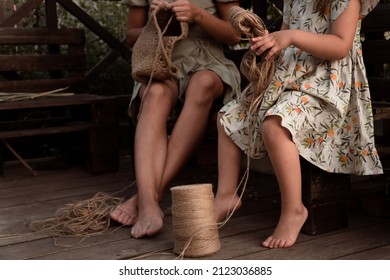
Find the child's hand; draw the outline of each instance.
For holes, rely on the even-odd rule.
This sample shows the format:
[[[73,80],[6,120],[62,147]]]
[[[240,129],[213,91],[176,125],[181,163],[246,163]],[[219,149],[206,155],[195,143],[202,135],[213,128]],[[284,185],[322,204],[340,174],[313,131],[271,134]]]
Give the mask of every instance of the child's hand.
[[[279,31],[271,33],[266,32],[265,36],[256,37],[252,38],[252,44],[250,49],[257,55],[262,55],[265,51],[269,50],[264,59],[270,59],[274,55],[278,53],[283,49],[288,47],[291,43],[290,35],[290,30],[286,30],[282,31]]]

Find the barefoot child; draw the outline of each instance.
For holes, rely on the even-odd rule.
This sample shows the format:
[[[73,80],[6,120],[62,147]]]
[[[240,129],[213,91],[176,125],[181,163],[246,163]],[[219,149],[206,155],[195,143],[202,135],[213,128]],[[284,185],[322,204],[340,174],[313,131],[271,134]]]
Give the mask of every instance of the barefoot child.
[[[269,59],[279,53],[275,73],[271,82],[265,91],[262,101],[254,113],[250,113],[248,107],[242,102],[242,98],[229,103],[222,108],[218,119],[219,147],[219,175],[218,190],[215,198],[217,219],[221,221],[232,211],[235,205],[240,206],[241,202],[235,191],[238,183],[242,151],[252,158],[262,158],[267,153],[272,163],[281,193],[281,213],[277,226],[272,235],[262,242],[262,246],[270,248],[285,248],[293,245],[308,215],[301,198],[301,184],[300,157],[328,172],[357,174],[362,175],[379,174],[384,173],[374,143],[373,121],[369,90],[364,66],[359,32],[362,17],[374,8],[379,1],[343,0],[339,1],[325,0],[285,0],[283,23],[280,31],[253,38],[251,42],[251,50],[258,55],[264,54],[265,59]]]

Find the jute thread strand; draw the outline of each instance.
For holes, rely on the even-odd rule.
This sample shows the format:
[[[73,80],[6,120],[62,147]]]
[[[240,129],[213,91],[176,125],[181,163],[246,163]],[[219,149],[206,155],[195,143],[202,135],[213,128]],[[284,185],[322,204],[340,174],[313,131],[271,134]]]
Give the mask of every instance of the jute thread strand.
[[[271,82],[275,72],[277,55],[275,55],[269,59],[265,60],[264,57],[267,55],[268,51],[264,52],[259,59],[253,51],[248,50],[244,55],[240,65],[240,71],[247,79],[249,83],[242,93],[239,100],[248,110],[249,123],[255,123],[256,118],[258,118],[258,110],[263,99],[265,90],[267,89]],[[229,11],[229,15],[232,26],[243,34],[249,39],[255,37],[264,36],[268,32],[264,23],[260,17],[251,11],[238,7],[232,7]],[[237,190],[242,187],[240,198],[241,199],[246,187],[249,176],[250,164],[250,155],[255,146],[255,127],[251,125],[247,127],[249,139],[245,173],[244,173]],[[233,213],[232,212],[224,223],[226,223]]]
[[[259,63],[256,54],[249,49],[244,55],[240,65],[240,72],[246,77],[249,82],[249,84],[244,90],[241,95],[240,100],[245,107],[249,108],[249,113],[251,114],[257,111],[262,100],[264,92],[270,83],[275,71],[275,59],[273,58],[266,60],[264,58],[267,52],[261,55]],[[268,32],[264,23],[259,16],[250,11],[237,6],[234,6],[229,11],[229,16],[231,25],[248,38],[263,36]]]

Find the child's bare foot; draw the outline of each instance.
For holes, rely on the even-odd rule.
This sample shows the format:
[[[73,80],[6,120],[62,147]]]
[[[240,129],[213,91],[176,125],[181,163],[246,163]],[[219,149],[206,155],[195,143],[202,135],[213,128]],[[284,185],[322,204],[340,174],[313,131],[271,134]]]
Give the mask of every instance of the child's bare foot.
[[[133,225],[136,221],[138,213],[137,208],[137,195],[135,195],[129,199],[125,202],[116,206],[112,212],[111,211],[109,215],[111,219],[116,221],[124,225]]]
[[[294,244],[303,225],[307,218],[308,214],[307,210],[302,204],[302,209],[293,213],[290,212],[281,214],[278,224],[275,230],[272,235],[268,237],[265,241],[261,242],[263,247],[272,248],[286,248],[290,247]]]
[[[237,194],[221,195],[217,193],[214,203],[215,203],[215,211],[217,222],[222,222],[235,210],[240,208],[242,204],[242,202]]]
[[[137,219],[134,225],[131,230],[131,236],[134,238],[141,238],[147,236],[151,236],[156,234],[162,230],[163,226],[163,221],[164,215],[161,209],[157,203],[155,204],[149,204],[144,207],[140,205]]]

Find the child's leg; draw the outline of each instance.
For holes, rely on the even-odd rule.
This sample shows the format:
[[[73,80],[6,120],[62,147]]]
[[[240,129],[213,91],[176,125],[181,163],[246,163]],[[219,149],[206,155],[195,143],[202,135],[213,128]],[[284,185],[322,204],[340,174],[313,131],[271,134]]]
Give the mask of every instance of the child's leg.
[[[281,195],[281,213],[278,224],[273,234],[262,243],[263,247],[278,248],[289,247],[293,245],[307,217],[307,210],[302,203],[301,194],[301,175],[299,157],[296,146],[292,141],[289,131],[281,126],[281,121],[280,117],[274,116],[266,118],[262,125],[262,135],[279,184]]]
[[[217,119],[218,139],[218,186],[215,198],[215,206],[217,222],[222,222],[235,208],[239,208],[242,203],[236,191],[238,184],[241,164],[242,156],[242,152],[239,148],[229,137],[225,132],[224,129],[220,123],[221,114],[220,113]]]

